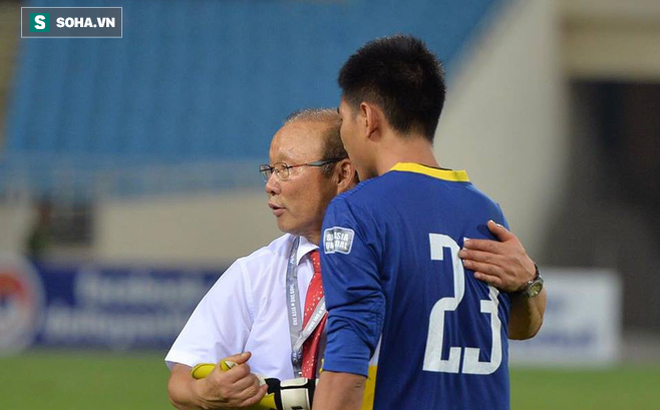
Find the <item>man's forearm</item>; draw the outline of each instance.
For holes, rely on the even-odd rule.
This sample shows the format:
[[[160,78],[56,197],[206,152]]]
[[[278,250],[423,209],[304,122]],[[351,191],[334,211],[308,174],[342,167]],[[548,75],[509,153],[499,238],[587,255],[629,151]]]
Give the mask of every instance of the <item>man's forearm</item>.
[[[523,340],[531,338],[537,334],[541,327],[543,322],[543,318],[546,306],[546,292],[544,288],[540,294],[532,298],[528,298],[520,294],[512,296],[510,317],[508,329],[509,339],[519,340]]]
[[[197,410],[202,409],[201,404],[195,400],[195,396],[192,383],[197,382],[190,375],[190,367],[178,364],[177,363],[172,371],[168,384],[168,396],[172,405],[180,410]]]
[[[313,410],[360,410],[362,406],[366,377],[359,375],[344,373],[339,373],[328,371],[322,371],[314,397]]]

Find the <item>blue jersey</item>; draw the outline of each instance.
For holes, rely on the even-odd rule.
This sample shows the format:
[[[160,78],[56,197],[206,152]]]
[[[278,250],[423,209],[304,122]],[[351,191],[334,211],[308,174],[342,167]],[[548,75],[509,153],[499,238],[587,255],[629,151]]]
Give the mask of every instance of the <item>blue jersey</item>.
[[[367,383],[375,386],[375,392],[368,392],[364,408],[445,410],[456,409],[509,409],[509,390],[507,329],[510,306],[509,295],[475,279],[472,271],[464,269],[458,253],[466,238],[494,238],[485,224],[489,219],[506,224],[499,206],[472,185],[464,171],[443,170],[410,163],[400,163],[384,175],[362,183],[353,190],[335,198],[329,206],[324,220],[322,253],[323,281],[329,312],[324,370],[365,375],[372,379]]]

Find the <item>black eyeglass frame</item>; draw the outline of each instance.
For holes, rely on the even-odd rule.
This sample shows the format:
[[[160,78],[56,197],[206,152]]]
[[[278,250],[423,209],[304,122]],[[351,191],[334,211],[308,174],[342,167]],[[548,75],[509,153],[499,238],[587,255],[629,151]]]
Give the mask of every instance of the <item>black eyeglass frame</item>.
[[[285,181],[289,179],[291,169],[304,166],[319,167],[345,159],[345,157],[342,158],[337,158],[322,160],[306,163],[293,165],[289,165],[283,162],[276,163],[272,166],[269,164],[261,164],[259,167],[259,171],[263,178],[266,183],[274,172],[276,177],[279,181]],[[286,171],[286,176],[281,176],[281,171],[277,171],[276,165],[283,164],[282,171]]]

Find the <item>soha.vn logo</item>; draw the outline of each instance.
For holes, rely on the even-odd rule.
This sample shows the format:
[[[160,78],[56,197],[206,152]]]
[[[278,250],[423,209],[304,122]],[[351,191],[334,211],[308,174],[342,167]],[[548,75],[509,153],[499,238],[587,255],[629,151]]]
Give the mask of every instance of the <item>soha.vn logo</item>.
[[[25,261],[18,258],[0,256],[0,354],[17,352],[23,350],[32,343],[42,317],[44,302],[44,292],[42,282],[32,266]]]

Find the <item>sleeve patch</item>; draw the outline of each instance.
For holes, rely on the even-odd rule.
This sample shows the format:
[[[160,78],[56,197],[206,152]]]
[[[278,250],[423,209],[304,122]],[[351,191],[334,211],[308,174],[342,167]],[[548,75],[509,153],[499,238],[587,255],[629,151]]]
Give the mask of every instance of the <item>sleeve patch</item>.
[[[351,250],[354,236],[354,231],[351,229],[340,227],[332,227],[325,230],[323,234],[325,254],[331,254],[337,252],[347,254],[349,254]]]

